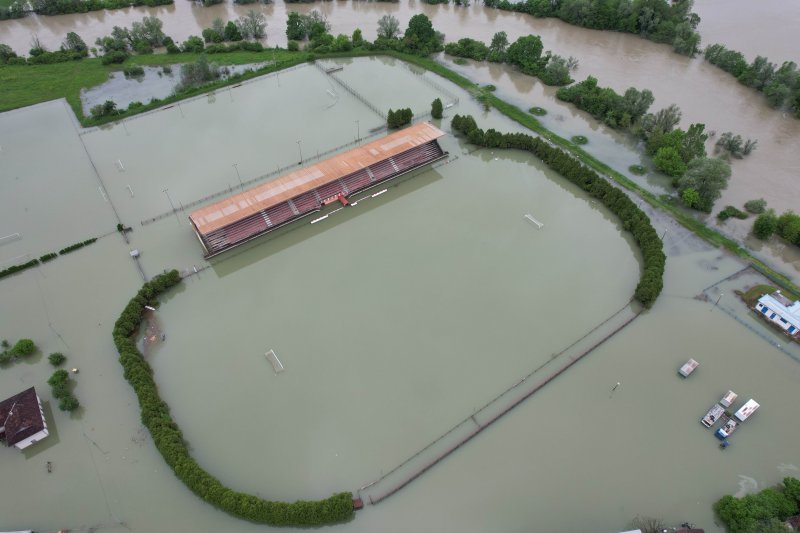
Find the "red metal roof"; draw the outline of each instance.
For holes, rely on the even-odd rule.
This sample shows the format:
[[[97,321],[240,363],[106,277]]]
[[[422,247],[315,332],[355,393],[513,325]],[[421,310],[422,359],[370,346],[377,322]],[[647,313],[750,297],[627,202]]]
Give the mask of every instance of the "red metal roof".
[[[290,173],[216,203],[197,210],[190,214],[190,218],[200,234],[207,234],[306,192],[383,160],[443,136],[445,133],[429,123],[424,121],[326,160]]]

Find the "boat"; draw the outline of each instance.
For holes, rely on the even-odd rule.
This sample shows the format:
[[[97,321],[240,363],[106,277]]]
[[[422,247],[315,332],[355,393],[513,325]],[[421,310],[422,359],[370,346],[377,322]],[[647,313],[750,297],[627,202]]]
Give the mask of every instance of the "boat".
[[[750,398],[734,415],[739,421],[743,422],[749,418],[760,406],[756,401]]]
[[[723,416],[725,411],[723,407],[719,403],[715,403],[712,407],[701,420],[701,422],[705,427],[710,428]]]
[[[723,441],[729,437],[738,427],[739,424],[733,419],[725,417],[725,420],[722,426],[715,432],[715,436],[720,440]]]
[[[682,377],[687,377],[700,365],[697,361],[693,359],[689,359],[685,364],[681,366],[678,372]]]
[[[731,406],[735,401],[738,395],[732,391],[729,390],[723,397],[720,401],[719,404],[726,408]]]

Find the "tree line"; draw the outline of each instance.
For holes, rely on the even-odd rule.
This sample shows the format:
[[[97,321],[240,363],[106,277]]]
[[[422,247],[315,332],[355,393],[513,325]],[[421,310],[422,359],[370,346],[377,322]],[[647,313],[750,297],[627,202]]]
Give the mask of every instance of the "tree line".
[[[757,493],[749,494],[739,498],[729,495],[724,496],[714,504],[714,510],[730,533],[775,533],[789,531],[783,523],[786,519],[800,512],[800,480],[793,477],[785,477],[781,483],[775,487],[766,488]]]
[[[779,67],[762,56],[758,56],[749,64],[741,52],[728,49],[723,44],[714,44],[707,47],[704,52],[704,56],[707,61],[736,77],[740,83],[763,93],[769,105],[774,108],[786,108],[793,112],[795,118],[800,118],[800,72],[794,62],[786,61]]]
[[[97,238],[92,238],[66,247],[62,249],[57,253],[53,252],[45,254],[37,259],[35,258],[21,264],[13,265],[2,270],[0,270],[0,279],[36,266],[42,263],[46,263],[53,260],[59,255],[65,255],[84,247],[92,244],[97,241]]]
[[[452,43],[448,43],[444,48],[445,54],[481,61],[487,60],[492,62],[507,63],[514,66],[523,73],[538,77],[544,83],[548,85],[565,85],[573,83],[569,73],[577,67],[578,61],[572,57],[566,59],[549,51],[543,52],[543,44],[539,36],[531,35],[520,37],[510,45],[505,31],[494,33],[490,46],[472,38],[464,38]]]
[[[700,37],[696,30],[701,18],[691,11],[693,0],[679,0],[671,2],[664,0],[527,0],[518,2],[509,0],[484,0],[484,5],[504,10],[525,13],[537,17],[554,17],[577,26],[595,29],[632,33],[654,42],[671,44],[675,52],[692,57],[699,51]]]
[[[598,174],[564,151],[549,144],[540,138],[522,133],[510,133],[504,134],[492,129],[485,131],[479,128],[473,117],[456,115],[451,124],[453,130],[466,136],[470,143],[484,147],[525,150],[533,154],[551,168],[601,202],[613,213],[620,218],[624,229],[631,233],[641,252],[644,263],[639,282],[633,297],[648,309],[654,304],[663,287],[663,276],[666,259],[661,241],[647,216],[625,193],[613,186]]]
[[[137,348],[133,335],[140,330],[145,305],[157,306],[159,295],[182,281],[177,269],[155,277],[145,284],[129,302],[116,322],[113,331],[113,339],[118,351],[125,378],[133,388],[139,402],[142,422],[148,429],[156,447],[175,474],[191,491],[210,504],[238,518],[275,526],[318,526],[338,523],[351,519],[353,515],[352,494],[348,492],[338,493],[324,500],[312,501],[298,501],[291,503],[265,500],[257,496],[236,491],[224,485],[216,478],[203,469],[191,456],[181,431],[171,416],[168,405],[160,398],[151,368]]]
[[[690,124],[686,131],[678,127],[682,113],[676,105],[671,105],[654,113],[648,111],[655,98],[650,90],[630,87],[622,96],[610,88],[599,86],[597,79],[590,76],[586,80],[558,90],[556,94],[558,99],[571,103],[590,114],[610,127],[627,131],[643,140],[646,154],[652,157],[655,168],[672,178],[680,199],[685,206],[704,212],[711,212],[714,204],[728,184],[731,172],[729,163],[724,159],[707,157],[705,143],[709,137],[704,124]],[[741,137],[726,131],[717,143],[717,151],[722,150],[735,157],[740,157],[754,149],[757,142],[749,140],[743,145]]]

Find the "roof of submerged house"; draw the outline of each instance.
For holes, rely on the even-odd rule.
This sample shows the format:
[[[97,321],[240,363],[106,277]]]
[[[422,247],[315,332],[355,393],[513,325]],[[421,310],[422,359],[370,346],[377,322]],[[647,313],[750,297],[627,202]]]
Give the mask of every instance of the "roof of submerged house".
[[[428,122],[422,122],[328,159],[298,170],[195,211],[189,216],[192,222],[200,233],[207,234],[273,206],[381,161],[439,138],[446,134]]]
[[[4,427],[4,438],[7,445],[11,446],[37,433],[46,427],[40,409],[39,401],[34,386],[24,391],[0,402],[0,427]]]

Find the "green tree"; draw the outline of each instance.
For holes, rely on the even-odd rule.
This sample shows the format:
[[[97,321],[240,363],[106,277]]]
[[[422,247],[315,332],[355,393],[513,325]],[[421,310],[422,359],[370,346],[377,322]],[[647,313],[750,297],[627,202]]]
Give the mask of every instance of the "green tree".
[[[84,56],[88,56],[88,47],[81,37],[76,32],[68,32],[60,49],[75,52]]]
[[[0,64],[4,64],[8,62],[8,60],[12,58],[17,57],[17,55],[10,46],[0,43]]]
[[[364,42],[362,31],[358,28],[353,31],[351,40],[353,47],[358,47],[363,46]]]
[[[681,199],[684,204],[688,207],[692,208],[696,208],[699,206],[701,199],[699,193],[693,188],[686,188],[681,194]]]
[[[540,79],[547,85],[556,86],[562,86],[573,82],[570,76],[570,70],[567,59],[557,55],[553,55],[546,61],[546,65],[539,75]]]
[[[495,32],[490,45],[489,48],[490,49],[489,60],[495,62],[504,62],[509,43],[506,31]]]
[[[671,146],[666,146],[658,149],[653,160],[656,168],[668,176],[675,177],[681,176],[688,169],[677,149]]]
[[[303,18],[298,12],[291,12],[288,14],[286,34],[289,40],[299,41],[305,39],[307,35],[305,29]]]
[[[767,240],[776,232],[778,224],[778,219],[773,209],[769,209],[758,216],[755,221],[753,227],[753,233],[758,239]]]
[[[797,214],[791,211],[786,211],[777,219],[777,231],[780,236],[793,244],[800,245],[800,215]]]
[[[228,21],[224,29],[223,37],[227,41],[239,41],[243,40],[243,36],[241,31],[238,25],[232,21]]]
[[[437,97],[432,103],[431,108],[431,114],[434,119],[441,119],[443,112],[443,105],[441,99]]]
[[[508,48],[506,59],[507,62],[515,66],[524,73],[537,76],[542,66],[542,56],[543,45],[540,37],[533,35],[527,35],[519,38],[512,44]]]
[[[66,358],[62,353],[55,352],[57,353],[51,353],[48,357],[50,364],[54,366],[59,366],[65,362]]]
[[[133,22],[129,34],[129,41],[133,47],[137,43],[145,43],[151,47],[161,47],[166,36],[162,30],[163,22],[155,16],[144,16],[141,22]]]
[[[260,40],[266,37],[266,30],[267,24],[265,15],[263,13],[253,10],[249,10],[246,14],[238,19],[236,25],[242,37],[246,39]]]
[[[36,347],[34,343],[31,339],[21,339],[17,341],[10,351],[13,356],[18,357],[24,357],[28,356],[32,354],[36,351]]]
[[[379,38],[390,40],[398,37],[400,33],[400,25],[399,21],[396,17],[387,14],[382,16],[378,21],[378,27],[377,34]]]
[[[690,162],[684,175],[678,178],[678,188],[681,193],[688,188],[694,188],[700,196],[700,201],[694,208],[710,213],[714,203],[721,195],[721,191],[726,189],[731,172],[729,164],[719,158],[696,158]]]
[[[443,35],[435,31],[429,18],[424,14],[420,13],[411,17],[403,39],[403,50],[408,53],[425,56],[443,50]]]
[[[77,398],[73,395],[69,395],[59,400],[59,410],[71,412],[78,408],[80,404]]]

